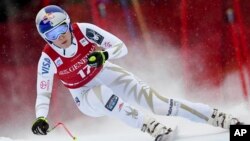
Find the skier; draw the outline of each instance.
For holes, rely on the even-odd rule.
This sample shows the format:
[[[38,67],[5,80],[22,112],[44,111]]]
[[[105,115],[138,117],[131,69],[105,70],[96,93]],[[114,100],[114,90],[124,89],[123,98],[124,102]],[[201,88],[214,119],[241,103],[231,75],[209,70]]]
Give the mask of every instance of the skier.
[[[232,125],[239,124],[239,120],[230,115],[217,110],[207,105],[199,103],[193,103],[189,101],[168,98],[160,95],[144,82],[140,80],[130,72],[119,66],[108,61],[120,58],[127,54],[127,47],[120,39],[108,32],[90,23],[71,23],[68,14],[61,8],[55,5],[50,5],[41,9],[36,16],[36,25],[39,33],[47,43],[44,48],[38,63],[37,84],[36,115],[36,119],[32,127],[33,134],[46,135],[49,127],[47,118],[52,89],[54,75],[57,75],[61,81],[69,90],[77,106],[81,112],[91,117],[110,116],[119,119],[132,127],[137,128],[144,132],[148,133],[154,137],[156,141],[164,141],[170,138],[174,130],[162,124],[153,118],[132,106],[132,104],[137,104],[158,115],[173,116],[180,116],[196,122],[206,123],[227,129]]]

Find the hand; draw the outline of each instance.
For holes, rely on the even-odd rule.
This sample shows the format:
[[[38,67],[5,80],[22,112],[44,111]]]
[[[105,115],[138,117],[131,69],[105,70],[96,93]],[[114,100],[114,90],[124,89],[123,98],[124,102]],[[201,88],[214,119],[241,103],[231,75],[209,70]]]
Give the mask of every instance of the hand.
[[[33,124],[32,128],[32,132],[37,135],[47,135],[47,132],[49,128],[49,125],[46,118],[42,117],[38,117],[40,118],[37,118],[35,122]]]
[[[92,52],[88,57],[88,65],[95,67],[99,67],[105,63],[105,62],[108,58],[108,52],[106,51],[94,51],[96,52]]]

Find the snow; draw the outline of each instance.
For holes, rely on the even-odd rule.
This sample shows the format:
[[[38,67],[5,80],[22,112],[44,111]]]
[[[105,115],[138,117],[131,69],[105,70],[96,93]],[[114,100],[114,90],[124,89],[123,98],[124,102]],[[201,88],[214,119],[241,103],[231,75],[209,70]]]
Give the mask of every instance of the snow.
[[[105,117],[95,119],[91,118],[80,118],[71,122],[64,123],[67,128],[71,131],[73,135],[77,137],[77,141],[136,141],[153,141],[153,138],[146,133],[144,133],[136,129],[131,128],[120,122],[111,118]],[[206,124],[197,123],[178,117],[154,116],[159,120],[167,125],[171,127],[177,126],[176,131],[176,136],[175,141],[201,141],[199,140],[206,141],[229,141],[229,131],[227,130],[211,126]],[[61,141],[73,141],[73,140],[62,127],[59,126],[54,130],[46,136],[38,136],[34,135],[29,131],[24,131],[26,136],[23,138],[15,139],[8,137],[0,137],[0,141]],[[230,109],[229,111],[236,113],[240,116],[242,120],[249,122],[249,111],[243,103],[238,106]]]

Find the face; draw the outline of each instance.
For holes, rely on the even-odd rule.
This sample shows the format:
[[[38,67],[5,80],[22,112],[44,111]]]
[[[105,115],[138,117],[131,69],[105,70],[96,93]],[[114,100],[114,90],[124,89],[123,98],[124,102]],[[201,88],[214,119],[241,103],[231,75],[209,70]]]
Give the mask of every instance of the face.
[[[69,47],[71,44],[71,34],[69,30],[64,34],[62,34],[58,37],[59,38],[53,41],[52,42],[52,43],[61,48],[65,48],[64,49]]]

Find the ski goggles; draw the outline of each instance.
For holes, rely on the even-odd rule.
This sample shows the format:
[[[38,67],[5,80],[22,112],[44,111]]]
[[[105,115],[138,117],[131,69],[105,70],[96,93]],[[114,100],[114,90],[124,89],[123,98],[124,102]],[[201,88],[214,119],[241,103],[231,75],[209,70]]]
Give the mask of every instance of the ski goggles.
[[[49,31],[44,34],[47,39],[51,41],[57,40],[58,39],[60,35],[65,34],[68,30],[69,28],[67,24],[65,23],[62,24],[53,29]]]

